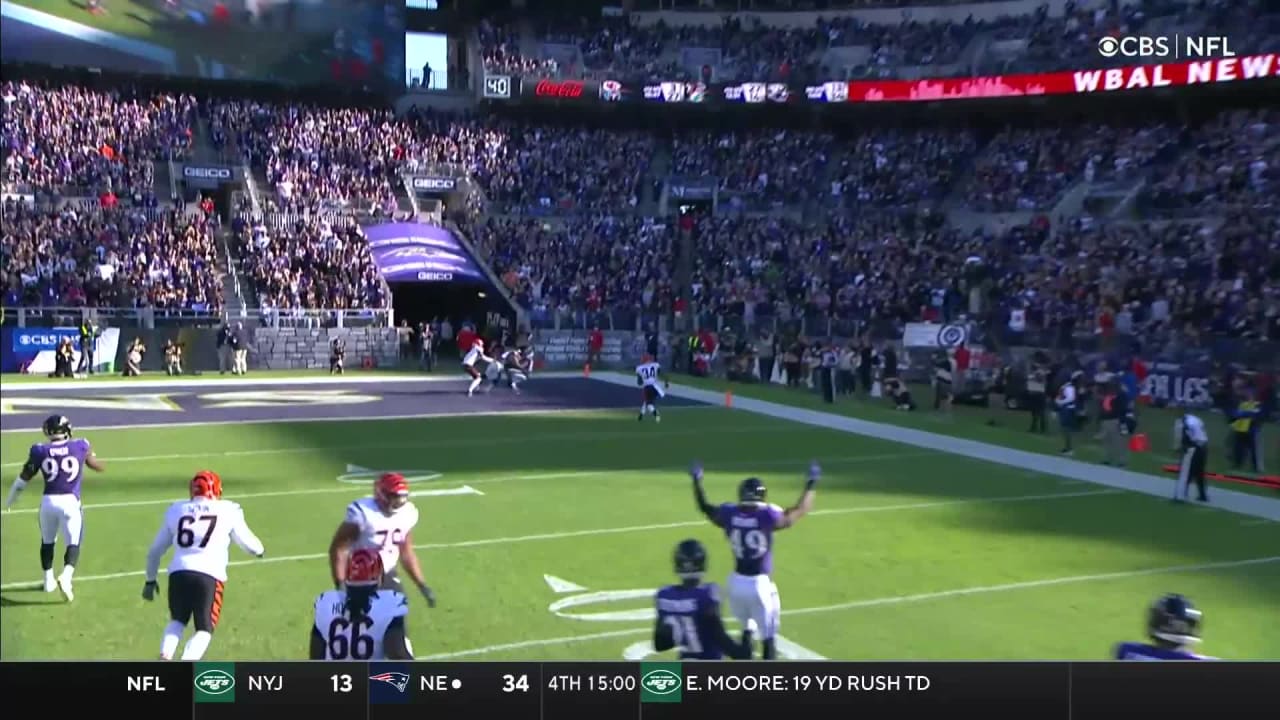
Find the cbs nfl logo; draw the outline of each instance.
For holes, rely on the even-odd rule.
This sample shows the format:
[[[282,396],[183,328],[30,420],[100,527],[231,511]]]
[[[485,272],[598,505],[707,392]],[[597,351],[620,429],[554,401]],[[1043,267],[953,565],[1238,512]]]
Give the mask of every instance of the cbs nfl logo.
[[[619,81],[611,80],[606,80],[601,83],[599,92],[599,96],[602,101],[609,102],[616,102],[621,101],[623,96],[622,85]]]

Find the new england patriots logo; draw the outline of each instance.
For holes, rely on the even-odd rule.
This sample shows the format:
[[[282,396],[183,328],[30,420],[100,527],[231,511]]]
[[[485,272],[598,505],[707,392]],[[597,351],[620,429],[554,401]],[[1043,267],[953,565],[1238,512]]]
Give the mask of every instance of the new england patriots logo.
[[[409,674],[397,672],[385,672],[375,675],[371,675],[369,679],[372,681],[379,681],[384,682],[396,688],[399,692],[403,693],[407,688],[410,678]]]

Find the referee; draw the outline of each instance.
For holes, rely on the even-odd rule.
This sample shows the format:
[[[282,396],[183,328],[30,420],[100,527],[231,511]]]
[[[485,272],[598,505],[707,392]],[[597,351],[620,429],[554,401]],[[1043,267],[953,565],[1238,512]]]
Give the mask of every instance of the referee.
[[[1186,502],[1189,498],[1190,483],[1194,482],[1198,489],[1200,502],[1208,502],[1205,477],[1205,472],[1209,439],[1205,425],[1200,418],[1187,412],[1175,425],[1175,433],[1182,452],[1173,502]]]

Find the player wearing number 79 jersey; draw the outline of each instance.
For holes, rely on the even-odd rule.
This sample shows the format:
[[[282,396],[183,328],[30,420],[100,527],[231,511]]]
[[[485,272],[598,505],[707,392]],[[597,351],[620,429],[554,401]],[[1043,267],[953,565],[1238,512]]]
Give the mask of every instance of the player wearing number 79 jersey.
[[[811,510],[821,470],[816,462],[811,464],[804,492],[797,504],[787,510],[766,502],[767,487],[757,478],[748,478],[739,485],[739,502],[713,506],[708,503],[702,485],[702,467],[696,463],[690,469],[699,511],[725,532],[735,559],[735,570],[727,579],[730,610],[743,626],[743,644],[750,648],[753,635],[758,632],[762,640],[762,655],[765,660],[776,659],[776,639],[781,613],[778,589],[771,579],[773,540],[774,533],[791,527]]]
[[[181,658],[185,661],[200,660],[207,649],[221,614],[231,541],[235,541],[246,552],[260,558],[266,553],[263,544],[246,523],[242,508],[236,503],[222,499],[222,481],[213,471],[200,471],[190,481],[190,501],[179,501],[169,507],[147,556],[143,599],[153,601],[158,591],[158,572],[161,559],[171,546],[174,552],[168,569],[168,602],[171,618],[163,633],[160,656],[162,660],[172,660],[186,626],[191,621],[195,631],[185,646]]]
[[[368,548],[360,548],[353,551],[348,558],[343,589],[324,592],[316,599],[310,643],[310,660],[349,661],[412,660],[412,649],[405,631],[405,618],[408,612],[408,601],[404,594],[396,590],[382,588],[384,570],[379,552]]]
[[[38,518],[41,536],[40,560],[44,575],[44,590],[49,593],[58,588],[67,601],[73,600],[72,578],[79,556],[83,525],[83,510],[81,502],[81,487],[86,467],[101,472],[105,469],[93,452],[87,439],[73,438],[70,419],[55,414],[44,421],[42,429],[48,441],[32,445],[27,460],[11,488],[4,505],[6,510],[15,502],[18,496],[37,475],[43,476],[44,486]],[[63,571],[55,580],[53,569],[55,542],[61,533],[65,546]]]
[[[397,565],[401,565],[432,608],[435,604],[434,592],[425,584],[420,564],[412,545],[412,532],[419,518],[419,511],[409,498],[409,484],[400,473],[388,472],[381,475],[374,481],[374,495],[354,501],[348,505],[343,522],[334,534],[329,551],[331,570],[335,590],[343,587],[350,553],[359,548],[371,549],[380,554],[384,571],[382,581],[383,587],[400,591],[402,587],[396,572]]]

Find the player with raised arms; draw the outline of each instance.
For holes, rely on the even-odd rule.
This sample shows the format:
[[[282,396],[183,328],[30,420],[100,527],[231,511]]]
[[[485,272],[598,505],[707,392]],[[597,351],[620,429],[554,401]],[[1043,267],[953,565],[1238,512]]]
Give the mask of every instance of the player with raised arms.
[[[344,520],[334,534],[329,551],[332,578],[335,590],[341,590],[345,584],[350,555],[356,549],[364,548],[379,552],[382,562],[382,587],[398,591],[403,589],[395,569],[401,564],[430,606],[435,607],[435,595],[424,581],[421,566],[412,545],[412,532],[419,518],[417,507],[409,500],[409,484],[400,473],[386,472],[375,479],[373,495],[355,501],[348,505]]]
[[[248,526],[242,508],[237,503],[222,499],[223,488],[221,478],[213,471],[201,470],[190,481],[190,500],[174,502],[166,511],[163,522],[147,554],[143,600],[153,601],[158,592],[158,572],[161,559],[171,546],[174,552],[168,569],[168,601],[171,619],[163,631],[160,655],[161,660],[173,660],[187,623],[193,624],[194,631],[183,649],[181,661],[199,661],[208,648],[220,617],[229,561],[229,550],[232,540],[250,555],[260,558],[266,553],[263,543]]]
[[[45,592],[60,591],[66,601],[74,600],[73,577],[79,558],[83,529],[83,508],[81,500],[81,489],[86,467],[101,473],[106,467],[96,458],[88,439],[72,437],[71,423],[66,416],[52,415],[43,422],[42,429],[47,441],[33,444],[18,477],[13,483],[6,499],[4,509],[9,509],[30,481],[38,475],[43,476],[44,484],[38,518],[41,537],[40,558]],[[55,543],[60,534],[65,545],[63,570],[56,578],[53,570]]]
[[[1214,658],[1193,653],[1188,647],[1200,643],[1202,614],[1188,598],[1178,594],[1167,594],[1157,599],[1148,612],[1147,631],[1152,643],[1125,642],[1116,646],[1113,657],[1117,660],[1134,661],[1188,661],[1209,660]]]
[[[474,392],[485,380],[485,370],[476,367],[481,362],[485,363],[480,367],[487,369],[490,364],[494,363],[494,359],[486,355],[484,351],[484,342],[476,337],[471,347],[464,356],[462,362],[463,368],[471,380],[467,395],[472,396]]]
[[[674,555],[674,569],[681,582],[661,588],[655,598],[657,615],[653,641],[654,648],[660,652],[678,647],[680,660],[721,660],[726,656],[735,659],[750,659],[751,649],[748,644],[736,642],[728,634],[722,622],[719,588],[713,583],[704,583],[703,578],[707,568],[707,551],[697,539],[689,539],[677,544]]]
[[[788,510],[766,502],[767,488],[761,480],[753,477],[745,479],[739,486],[737,503],[727,503],[713,507],[707,500],[702,486],[703,470],[701,464],[695,462],[690,470],[697,507],[710,521],[725,532],[735,560],[735,570],[730,574],[727,582],[730,610],[743,626],[743,644],[750,650],[753,637],[758,633],[762,640],[762,655],[765,660],[776,659],[776,638],[781,614],[779,592],[771,578],[773,542],[774,533],[791,527],[812,509],[821,470],[816,462],[811,463],[805,488],[798,502]]]
[[[313,627],[310,636],[310,660],[349,661],[412,660],[412,649],[405,632],[405,618],[408,612],[407,596],[397,590],[382,588],[384,572],[380,553],[370,548],[358,548],[349,554],[343,588],[322,593],[315,602]]]
[[[655,422],[660,422],[660,413],[657,407],[658,400],[665,396],[663,385],[670,386],[661,375],[661,366],[651,355],[642,355],[642,361],[636,368],[637,385],[642,388],[642,405],[637,419],[642,422],[647,414],[652,414]]]

